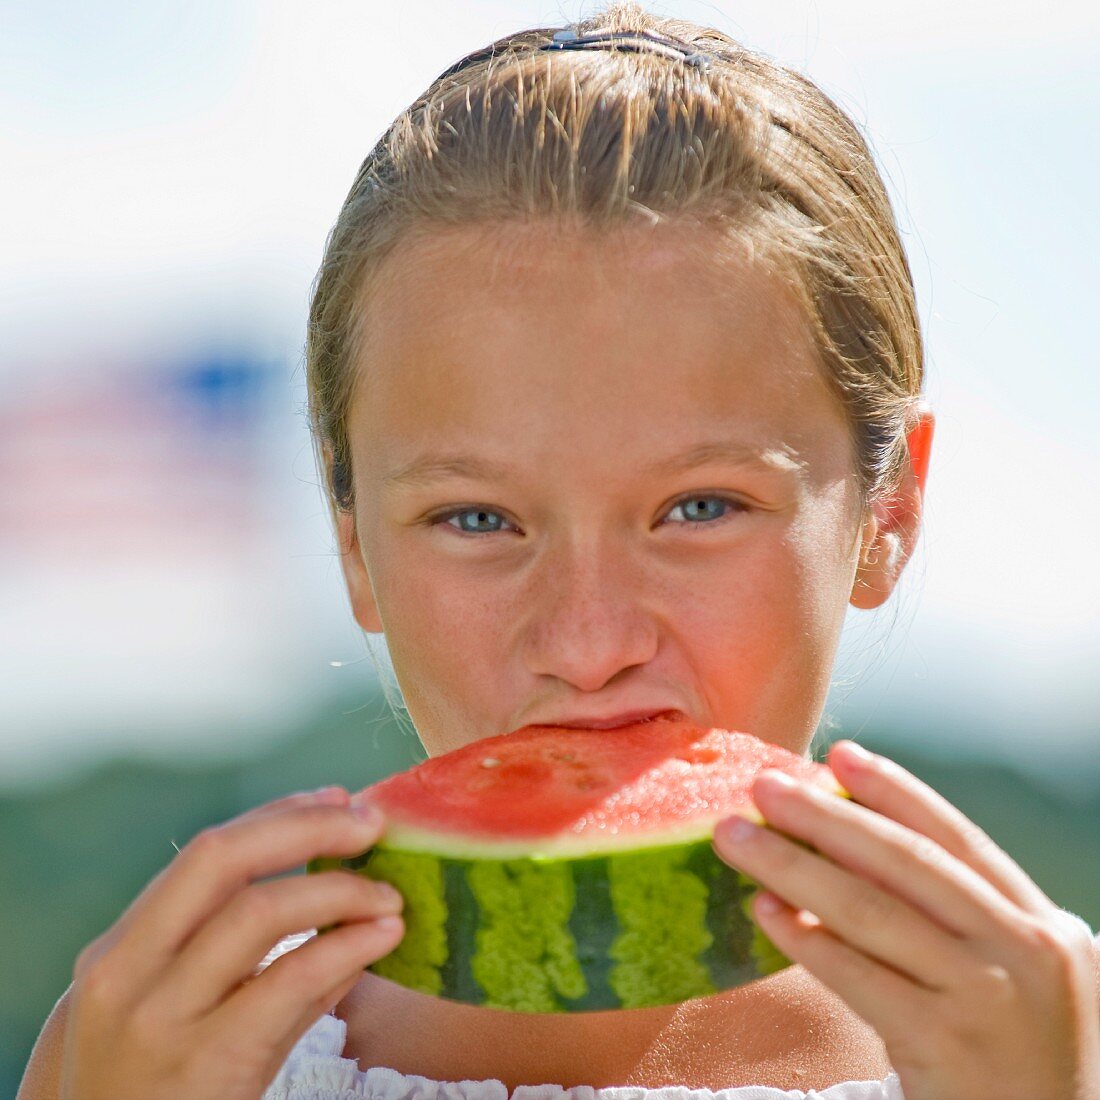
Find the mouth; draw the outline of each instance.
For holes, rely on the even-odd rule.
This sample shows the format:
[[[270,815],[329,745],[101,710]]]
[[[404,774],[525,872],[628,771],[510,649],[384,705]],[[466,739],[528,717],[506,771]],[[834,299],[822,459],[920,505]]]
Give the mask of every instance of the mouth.
[[[640,724],[662,719],[677,720],[687,720],[687,716],[680,711],[671,709],[626,712],[602,718],[567,718],[538,723],[538,725],[577,729],[609,730],[621,728],[629,725]]]

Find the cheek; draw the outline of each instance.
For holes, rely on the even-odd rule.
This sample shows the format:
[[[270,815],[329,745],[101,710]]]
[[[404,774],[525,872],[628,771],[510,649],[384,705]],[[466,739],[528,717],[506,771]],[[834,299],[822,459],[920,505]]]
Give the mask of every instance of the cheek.
[[[376,572],[379,603],[394,668],[411,710],[413,697],[438,690],[456,699],[463,693],[478,693],[477,670],[500,666],[491,649],[502,642],[507,612],[486,588],[472,582],[465,570],[452,573],[438,568],[412,568],[409,556],[395,554],[390,561],[381,561]]]
[[[695,573],[691,587],[684,590],[683,613],[677,617],[682,629],[698,640],[696,650],[743,670],[792,669],[792,663],[804,670],[830,658],[843,622],[851,585],[851,569],[835,509],[828,499],[800,512],[791,523],[714,567],[705,578]]]
[[[838,492],[819,499],[815,507],[806,511],[798,523],[792,525],[787,539],[792,581],[790,591],[798,618],[808,637],[825,644],[831,655],[843,624],[851,592],[858,546],[854,543],[857,533],[849,524],[843,496]]]
[[[704,590],[694,585],[682,601],[682,612],[675,617],[681,632],[708,665],[735,669],[748,686],[787,662],[792,649],[801,647],[813,616],[808,609],[800,563],[789,544],[778,539],[756,546],[750,555],[740,554],[725,563],[716,563],[714,575]]]

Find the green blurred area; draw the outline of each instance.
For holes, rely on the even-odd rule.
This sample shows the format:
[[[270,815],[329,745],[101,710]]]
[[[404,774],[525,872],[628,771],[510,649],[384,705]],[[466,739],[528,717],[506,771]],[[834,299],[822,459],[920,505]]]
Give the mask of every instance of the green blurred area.
[[[0,796],[0,882],[0,1096],[14,1096],[36,1038],[47,1015],[70,982],[75,958],[84,946],[111,926],[146,884],[201,829],[287,793],[337,783],[353,791],[424,759],[421,745],[401,728],[381,697],[364,706],[361,699],[318,718],[306,728],[253,757],[228,763],[193,766],[126,760],[111,761],[76,780]],[[951,761],[891,737],[862,732],[858,740],[868,748],[891,757],[944,795],[990,834],[1057,904],[1083,917],[1095,930],[1100,927],[1100,797],[1074,801],[1061,798],[1019,772],[994,760]]]

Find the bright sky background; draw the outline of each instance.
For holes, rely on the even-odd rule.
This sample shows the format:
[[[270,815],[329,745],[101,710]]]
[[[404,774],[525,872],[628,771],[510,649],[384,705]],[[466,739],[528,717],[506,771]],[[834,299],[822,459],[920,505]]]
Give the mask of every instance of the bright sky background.
[[[1100,10],[1095,4],[926,0],[919,5],[797,0],[684,2],[650,8],[716,26],[812,77],[856,119],[879,159],[909,251],[928,350],[928,395],[938,414],[924,541],[898,602],[875,614],[850,612],[831,710],[850,732],[887,725],[965,749],[997,743],[1008,757],[1067,775],[1064,752],[1096,759],[1100,729],[1100,468],[1094,456],[1100,390],[1094,323],[1100,220],[1097,215]],[[594,10],[594,4],[404,0],[394,4],[333,2],[37,3],[0,6],[0,400],[13,401],[33,380],[203,337],[246,340],[298,364],[308,293],[328,231],[361,160],[394,116],[453,60],[500,35],[532,25],[557,26]],[[14,612],[0,643],[13,646],[0,682],[0,772],[31,775],[137,740],[142,708],[170,706],[191,739],[194,718],[264,721],[333,684],[329,661],[346,660],[344,690],[369,667],[333,561],[296,392],[288,396],[284,450],[288,529],[285,570],[257,602],[264,616],[227,615],[221,636],[190,634],[188,663],[155,683],[121,672],[136,646],[171,653],[183,630],[156,575],[89,579],[76,557],[69,571],[7,578],[0,597]],[[131,646],[89,653],[98,611],[108,603],[132,624]],[[1067,782],[1095,788],[1100,770],[1074,766]]]

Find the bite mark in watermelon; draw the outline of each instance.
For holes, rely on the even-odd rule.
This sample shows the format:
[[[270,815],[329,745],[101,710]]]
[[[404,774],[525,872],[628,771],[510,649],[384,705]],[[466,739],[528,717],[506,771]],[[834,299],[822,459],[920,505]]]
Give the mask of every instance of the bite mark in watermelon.
[[[714,825],[733,813],[764,822],[750,795],[757,773],[770,766],[846,797],[830,768],[746,734],[659,718],[606,731],[534,726],[478,741],[429,760],[367,788],[367,794],[386,814],[386,830],[376,845],[356,858],[316,858],[306,868],[311,872],[342,868],[392,883],[404,896],[405,935],[394,950],[367,969],[408,988],[461,1002],[523,1012],[577,1012],[672,1004],[743,984],[790,965],[750,916],[756,883],[717,857],[712,845]]]

